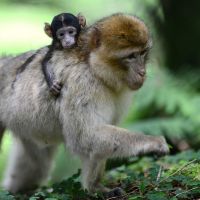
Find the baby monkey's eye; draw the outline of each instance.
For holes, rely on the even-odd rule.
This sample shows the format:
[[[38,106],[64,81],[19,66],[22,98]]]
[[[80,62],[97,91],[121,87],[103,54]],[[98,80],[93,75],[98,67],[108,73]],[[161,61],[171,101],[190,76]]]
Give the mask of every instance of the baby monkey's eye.
[[[62,37],[64,36],[64,33],[60,33],[59,36]]]
[[[73,34],[74,32],[75,31],[71,30],[70,29],[69,34]]]

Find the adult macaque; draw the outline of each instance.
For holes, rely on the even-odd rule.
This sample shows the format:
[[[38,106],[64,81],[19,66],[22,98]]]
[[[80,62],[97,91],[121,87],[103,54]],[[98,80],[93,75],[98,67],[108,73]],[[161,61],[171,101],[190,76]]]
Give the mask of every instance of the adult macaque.
[[[49,49],[43,48],[39,50],[34,58],[16,80],[16,73],[19,66],[18,61],[20,56],[9,60],[6,64],[0,66],[0,120],[4,126],[12,130],[15,139],[4,183],[4,187],[11,192],[18,192],[33,188],[46,178],[51,165],[54,152],[58,144],[62,142],[75,154],[79,156],[82,161],[82,172],[83,186],[91,192],[99,191],[108,192],[111,190],[100,184],[107,158],[134,156],[141,154],[149,153],[164,154],[169,152],[168,147],[164,138],[134,133],[116,126],[131,101],[132,93],[144,84],[146,70],[145,65],[147,55],[151,46],[151,41],[148,29],[142,21],[134,16],[122,14],[115,14],[97,22],[79,35],[78,46],[69,51],[55,51],[50,59],[51,63],[55,70],[55,75],[62,81],[63,86],[59,100],[52,97],[46,90],[47,86],[44,80],[41,63]],[[12,85],[15,79],[14,88]],[[33,51],[30,56],[34,54]]]

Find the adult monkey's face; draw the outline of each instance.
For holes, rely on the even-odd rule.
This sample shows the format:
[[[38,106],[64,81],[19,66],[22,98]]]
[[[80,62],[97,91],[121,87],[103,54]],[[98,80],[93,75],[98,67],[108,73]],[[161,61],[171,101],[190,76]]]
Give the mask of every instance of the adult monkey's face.
[[[90,59],[90,63],[94,70],[96,75],[103,80],[107,84],[114,89],[119,89],[125,85],[129,87],[130,89],[135,90],[139,89],[143,85],[145,78],[146,72],[146,68],[145,66],[148,54],[152,44],[149,33],[148,29],[144,23],[144,22],[137,18],[129,15],[115,14],[96,23],[96,25],[91,32],[90,39],[91,37],[91,46],[94,50],[91,54]]]

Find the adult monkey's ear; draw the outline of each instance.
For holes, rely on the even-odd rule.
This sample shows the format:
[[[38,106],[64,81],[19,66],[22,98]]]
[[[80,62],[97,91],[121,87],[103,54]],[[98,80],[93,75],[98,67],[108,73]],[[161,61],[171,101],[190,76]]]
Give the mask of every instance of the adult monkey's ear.
[[[51,27],[49,23],[45,23],[44,30],[45,33],[51,38],[52,38],[52,32]]]
[[[79,21],[79,23],[82,29],[83,28],[86,26],[86,19],[80,12],[77,16],[77,17]]]
[[[100,29],[96,26],[95,26],[91,28],[88,35],[89,35],[89,43],[88,41],[91,50],[93,50],[97,48],[101,45],[101,33]]]

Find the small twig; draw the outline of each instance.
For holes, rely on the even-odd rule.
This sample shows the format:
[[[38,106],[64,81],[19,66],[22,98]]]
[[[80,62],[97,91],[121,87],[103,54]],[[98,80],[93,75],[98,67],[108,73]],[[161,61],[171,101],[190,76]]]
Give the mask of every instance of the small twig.
[[[160,179],[162,174],[162,166],[160,166],[156,180],[157,183]]]
[[[177,170],[165,178],[160,181],[159,184],[165,181],[170,177],[175,175],[176,174],[181,171],[189,165],[197,161],[197,159],[195,159],[187,163],[182,166]]]
[[[109,198],[105,199],[107,200],[112,200],[117,198],[119,197],[111,197]]]
[[[196,188],[192,188],[186,191],[184,191],[175,195],[175,197],[179,196],[179,195],[187,193],[193,190],[200,189],[200,187],[194,187]]]

